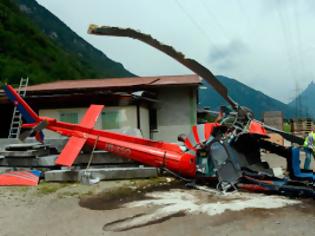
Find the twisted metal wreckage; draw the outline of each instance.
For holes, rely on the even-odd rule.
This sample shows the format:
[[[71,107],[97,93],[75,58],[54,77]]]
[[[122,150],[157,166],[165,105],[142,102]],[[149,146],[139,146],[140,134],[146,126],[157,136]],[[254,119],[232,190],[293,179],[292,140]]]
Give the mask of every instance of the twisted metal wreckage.
[[[44,138],[42,131],[44,128],[71,137],[55,163],[62,166],[71,166],[82,148],[85,144],[114,153],[120,156],[128,158],[150,166],[161,168],[189,182],[194,186],[196,182],[201,181],[208,183],[217,181],[217,187],[223,191],[227,191],[231,189],[239,189],[249,191],[271,193],[292,196],[311,197],[315,198],[315,172],[300,169],[299,150],[298,145],[303,144],[303,139],[266,125],[259,121],[254,119],[252,113],[248,108],[238,105],[228,94],[227,88],[206,68],[193,59],[185,58],[185,56],[171,47],[163,44],[150,36],[131,29],[124,29],[113,27],[91,25],[88,30],[89,34],[128,37],[139,40],[165,53],[197,74],[205,80],[226,100],[233,110],[219,123],[209,123],[193,126],[191,133],[186,136],[179,136],[185,147],[185,151],[179,144],[157,141],[115,133],[108,131],[94,129],[95,122],[103,109],[102,105],[91,105],[79,125],[62,122],[46,117],[39,117],[10,85],[3,86],[8,97],[19,109],[27,123],[22,126],[30,130],[23,132],[20,138],[24,139],[33,133],[38,140],[42,142]],[[277,178],[267,163],[261,160],[261,149],[274,153],[286,159],[288,168],[288,175],[283,178]],[[267,130],[278,133],[296,145],[285,147],[268,141]]]

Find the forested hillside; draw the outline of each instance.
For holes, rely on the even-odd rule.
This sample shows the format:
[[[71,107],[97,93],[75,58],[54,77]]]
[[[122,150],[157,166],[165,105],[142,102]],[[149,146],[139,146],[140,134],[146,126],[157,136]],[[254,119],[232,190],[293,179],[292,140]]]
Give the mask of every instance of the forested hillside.
[[[45,34],[41,28],[26,14],[27,10],[26,5],[22,6],[21,1],[5,0],[0,0],[0,77],[1,81],[6,81],[12,84],[17,84],[21,77],[29,77],[32,84],[55,80],[106,77],[132,76],[132,74],[124,69],[122,65],[118,63],[114,64],[105,56],[99,59],[97,68],[94,61],[88,62],[84,53],[76,53],[72,50],[65,50],[61,44]],[[37,3],[33,0],[27,0],[28,3]],[[100,70],[102,63],[104,67]],[[51,13],[46,10],[48,15]],[[68,27],[67,29],[74,34]],[[111,70],[112,66],[116,68]],[[106,57],[110,62],[106,61]]]

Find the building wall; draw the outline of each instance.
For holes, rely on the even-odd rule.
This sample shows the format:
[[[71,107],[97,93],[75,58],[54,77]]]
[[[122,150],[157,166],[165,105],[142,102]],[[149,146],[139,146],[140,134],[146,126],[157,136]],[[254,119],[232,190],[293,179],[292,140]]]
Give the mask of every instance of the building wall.
[[[157,104],[157,130],[151,134],[154,140],[161,140],[171,142],[177,142],[177,138],[179,134],[184,133],[188,134],[191,130],[191,126],[196,124],[197,108],[197,89],[190,87],[177,87],[173,88],[163,88],[158,91],[160,103]]]
[[[136,106],[117,106],[113,107],[106,107],[103,112],[102,116],[100,116],[95,126],[95,128],[99,129],[103,129],[106,124],[102,124],[105,122],[109,122],[105,119],[107,113],[118,111],[118,116],[119,124],[120,128],[137,128],[137,113]],[[62,109],[43,109],[39,110],[39,116],[45,116],[53,118],[60,120],[60,113],[77,113],[79,122],[81,121],[87,109],[88,108],[64,108]],[[141,107],[140,109],[141,121],[142,135],[145,137],[149,138],[149,124],[148,109]],[[46,130],[44,131],[46,138],[53,138],[60,137],[60,135],[54,132]]]
[[[140,119],[140,127],[143,137],[147,138],[151,138],[154,140],[159,140],[171,142],[177,142],[178,135],[182,133],[189,133],[191,130],[191,126],[196,124],[197,108],[197,88],[187,87],[175,87],[171,88],[162,88],[158,90],[158,98],[160,102],[156,104],[157,114],[157,129],[150,132],[149,109],[141,106],[139,111]],[[137,107],[133,105],[134,106],[122,106],[108,107],[104,110],[106,118],[106,112],[110,112],[119,111],[119,120],[120,128],[137,128]],[[41,109],[39,112],[40,116],[45,116],[55,118],[60,120],[60,114],[63,112],[78,112],[78,121],[80,121],[88,108],[65,108],[63,109]],[[61,137],[57,134],[46,130],[45,133],[47,138]],[[103,129],[104,125],[102,119],[104,117],[100,117],[95,127],[98,129]]]

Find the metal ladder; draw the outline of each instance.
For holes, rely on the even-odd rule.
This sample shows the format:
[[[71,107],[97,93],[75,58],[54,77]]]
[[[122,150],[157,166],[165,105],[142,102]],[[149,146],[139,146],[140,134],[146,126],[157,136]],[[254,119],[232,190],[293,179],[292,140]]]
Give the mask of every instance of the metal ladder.
[[[18,138],[20,134],[21,127],[22,121],[22,116],[16,106],[15,105],[14,109],[10,127],[8,138]],[[26,78],[21,78],[20,83],[18,90],[18,93],[22,96],[20,97],[25,97],[26,95],[26,90],[28,83],[29,79],[28,77]]]

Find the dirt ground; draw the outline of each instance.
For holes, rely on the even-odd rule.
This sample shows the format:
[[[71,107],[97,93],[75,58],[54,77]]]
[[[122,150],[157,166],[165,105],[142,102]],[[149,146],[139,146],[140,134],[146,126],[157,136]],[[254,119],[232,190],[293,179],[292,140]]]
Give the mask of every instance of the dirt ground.
[[[94,236],[99,235],[189,235],[314,235],[315,219],[315,201],[311,199],[290,199],[285,197],[248,193],[235,193],[223,195],[213,190],[209,192],[185,188],[184,184],[165,177],[156,179],[125,181],[106,181],[91,186],[75,184],[42,183],[36,187],[0,187],[0,236],[41,235],[47,236],[60,235]],[[276,166],[280,164],[271,156],[266,154],[265,158],[274,160]]]

